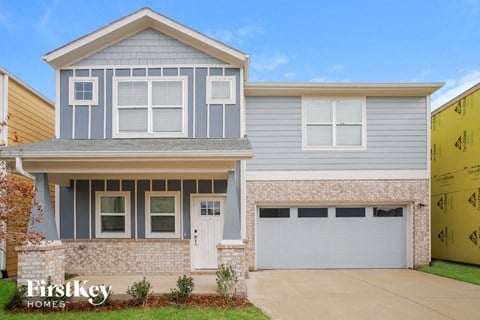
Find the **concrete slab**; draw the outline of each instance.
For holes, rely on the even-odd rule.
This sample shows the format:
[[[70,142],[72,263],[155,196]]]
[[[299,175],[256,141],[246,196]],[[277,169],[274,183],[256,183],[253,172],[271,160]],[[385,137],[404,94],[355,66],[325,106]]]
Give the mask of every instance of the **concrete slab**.
[[[138,275],[103,275],[99,276],[78,276],[69,280],[88,280],[86,287],[93,285],[113,285],[112,289],[115,295],[125,295],[128,287],[133,285],[133,283],[142,280],[144,276]],[[178,279],[179,275],[149,275],[145,277],[152,285],[154,294],[158,294],[169,293],[171,288],[175,288],[177,279]],[[216,293],[216,288],[215,275],[193,275],[195,287],[193,293]]]
[[[249,281],[247,279],[248,296],[251,301],[274,319],[412,319],[480,319],[480,286],[473,285],[412,270],[396,269],[363,270],[292,270],[251,272]]]

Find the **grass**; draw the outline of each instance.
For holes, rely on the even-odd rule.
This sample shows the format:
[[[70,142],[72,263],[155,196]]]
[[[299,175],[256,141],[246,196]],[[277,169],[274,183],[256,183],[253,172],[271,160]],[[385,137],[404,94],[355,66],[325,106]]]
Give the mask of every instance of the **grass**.
[[[112,311],[82,312],[69,312],[47,313],[43,314],[39,313],[9,313],[3,310],[4,307],[10,296],[15,289],[15,282],[7,280],[0,280],[0,319],[23,320],[37,319],[60,320],[85,320],[94,319],[119,320],[128,319],[137,320],[160,319],[165,320],[172,319],[184,320],[216,319],[223,320],[265,320],[270,319],[257,308],[229,309],[222,310],[210,308],[175,308],[171,307],[159,308],[134,308]]]
[[[421,271],[462,281],[467,282],[478,285],[480,285],[480,267],[476,266],[462,264],[440,260],[434,260],[430,266],[421,267]]]

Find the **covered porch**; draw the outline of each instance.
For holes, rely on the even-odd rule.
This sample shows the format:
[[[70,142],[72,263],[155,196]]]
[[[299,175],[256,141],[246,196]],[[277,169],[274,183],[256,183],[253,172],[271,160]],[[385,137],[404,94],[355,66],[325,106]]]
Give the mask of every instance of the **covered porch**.
[[[241,161],[252,157],[252,150],[247,139],[128,139],[106,140],[58,140],[7,148],[2,154],[7,155],[10,165],[18,172],[35,180],[44,216],[43,223],[32,226],[32,230],[40,231],[45,235],[45,240],[55,244],[57,255],[63,256],[63,272],[72,273],[84,276],[113,275],[148,275],[185,274],[216,269],[221,263],[233,265],[242,279],[246,275],[244,244],[242,238],[242,225],[243,215],[241,181],[243,176]],[[28,265],[28,257],[34,248],[20,248],[19,268]],[[19,280],[32,278],[32,273],[38,278],[40,273],[24,269],[19,275]],[[56,183],[55,204],[50,202],[49,183]]]

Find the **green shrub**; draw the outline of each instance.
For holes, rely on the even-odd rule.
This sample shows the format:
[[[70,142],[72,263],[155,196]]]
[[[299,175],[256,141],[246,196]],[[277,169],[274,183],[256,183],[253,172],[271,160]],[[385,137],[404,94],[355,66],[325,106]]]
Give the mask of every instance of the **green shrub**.
[[[26,297],[27,290],[27,286],[23,285],[15,289],[9,299],[5,306],[5,308],[9,310],[13,310],[22,307]]]
[[[177,282],[177,286],[175,289],[171,289],[171,293],[166,295],[167,300],[178,305],[185,304],[191,295],[193,291],[195,286],[192,277],[188,277],[184,275],[178,278]]]
[[[235,285],[238,281],[237,277],[234,270],[233,270],[232,266],[226,266],[222,264],[216,273],[217,292],[218,292],[220,296],[224,298],[231,299],[235,293]]]
[[[138,282],[134,282],[133,286],[127,288],[126,293],[132,296],[133,298],[134,305],[141,305],[145,306],[145,305],[147,301],[150,297],[153,292],[151,283],[147,281],[145,277],[143,277],[143,280]]]

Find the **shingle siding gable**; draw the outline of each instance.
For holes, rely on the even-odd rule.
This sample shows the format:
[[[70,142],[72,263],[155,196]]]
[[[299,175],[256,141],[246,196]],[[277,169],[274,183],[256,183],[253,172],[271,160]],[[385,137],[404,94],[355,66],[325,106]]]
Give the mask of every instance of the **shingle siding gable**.
[[[224,62],[177,40],[170,37],[152,28],[148,28],[135,34],[81,60],[74,64],[74,66],[138,65],[164,65],[169,64],[173,65],[196,64],[226,64]]]

